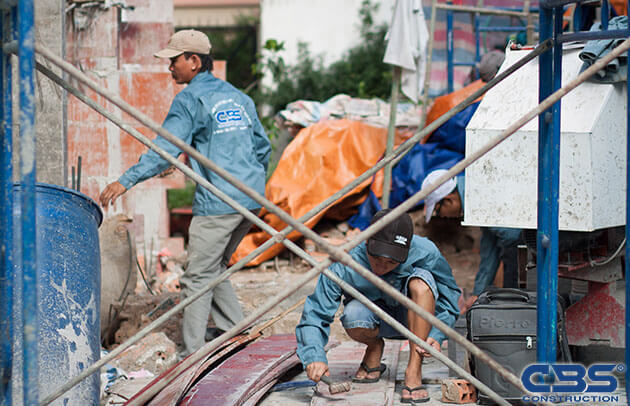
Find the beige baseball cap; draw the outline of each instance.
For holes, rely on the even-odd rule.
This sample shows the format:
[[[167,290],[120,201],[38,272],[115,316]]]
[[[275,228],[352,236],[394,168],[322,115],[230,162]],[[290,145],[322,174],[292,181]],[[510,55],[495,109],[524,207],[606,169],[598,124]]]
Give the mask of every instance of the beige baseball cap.
[[[207,35],[197,30],[182,30],[173,34],[165,48],[154,54],[155,57],[160,58],[173,58],[187,52],[209,55],[211,48],[211,44]]]

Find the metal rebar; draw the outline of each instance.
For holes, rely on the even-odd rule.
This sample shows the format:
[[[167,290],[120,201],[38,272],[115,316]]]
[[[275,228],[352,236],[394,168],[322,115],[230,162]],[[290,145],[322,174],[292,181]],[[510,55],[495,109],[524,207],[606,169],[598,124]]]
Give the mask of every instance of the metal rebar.
[[[38,398],[38,350],[37,346],[38,324],[38,306],[37,263],[36,238],[37,234],[36,219],[36,139],[35,116],[34,73],[35,54],[34,49],[34,7],[33,0],[23,0],[18,3],[18,63],[20,120],[20,157],[21,237],[22,261],[21,266],[23,283],[22,288],[22,344],[23,402],[25,406],[37,404]]]
[[[81,184],[82,164],[82,158],[79,154],[77,162],[77,170],[76,185],[76,189],[79,193],[81,190]]]

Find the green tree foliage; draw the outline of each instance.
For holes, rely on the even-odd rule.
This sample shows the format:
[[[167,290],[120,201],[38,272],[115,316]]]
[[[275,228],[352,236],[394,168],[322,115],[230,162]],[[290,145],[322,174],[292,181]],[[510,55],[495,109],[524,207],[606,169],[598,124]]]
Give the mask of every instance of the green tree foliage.
[[[391,86],[391,67],[382,62],[385,49],[385,41],[386,25],[374,26],[373,15],[379,5],[368,0],[364,0],[360,9],[362,42],[345,53],[341,59],[332,63],[327,67],[323,66],[322,58],[311,54],[306,44],[299,44],[297,64],[288,67],[282,58],[278,56],[278,52],[284,49],[284,44],[275,40],[266,41],[264,48],[272,52],[266,58],[260,57],[258,64],[254,66],[254,72],[260,76],[266,71],[270,72],[276,85],[273,90],[257,90],[253,96],[257,103],[271,106],[274,113],[282,109],[290,102],[301,99],[323,101],[337,94],[343,93],[355,97],[367,98],[376,97],[388,99]]]

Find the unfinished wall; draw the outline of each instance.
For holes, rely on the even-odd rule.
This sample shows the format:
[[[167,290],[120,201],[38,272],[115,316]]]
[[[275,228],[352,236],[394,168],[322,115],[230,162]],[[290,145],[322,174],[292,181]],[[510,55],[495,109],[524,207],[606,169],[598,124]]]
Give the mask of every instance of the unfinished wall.
[[[174,96],[182,87],[174,83],[168,70],[168,62],[154,58],[152,54],[165,46],[173,30],[173,8],[170,0],[160,2],[159,7],[149,0],[127,0],[126,4],[136,8],[123,10],[117,7],[92,9],[88,14],[87,20],[69,15],[66,26],[68,41],[66,59],[83,70],[94,80],[160,124],[166,115]],[[70,95],[68,101],[68,161],[74,163],[81,155],[83,164],[81,191],[96,200],[106,185],[118,179],[126,169],[135,164],[146,148],[132,137]],[[156,249],[168,238],[168,212],[166,202],[166,189],[184,187],[184,177],[178,171],[163,177],[157,177],[137,185],[122,196],[114,206],[105,211],[105,216],[123,213],[133,218],[136,229],[136,237],[141,250],[145,240],[149,245],[153,239]],[[156,135],[139,123],[87,89],[87,94],[142,133],[153,139]],[[217,68],[223,68],[223,73],[215,73],[224,79],[225,64],[217,63]]]
[[[66,93],[41,74],[37,73],[35,77],[37,156],[37,181],[64,186],[66,179],[66,165],[67,146],[65,133]],[[64,6],[64,2],[56,0],[40,0],[35,3],[35,39],[57,55],[64,55]],[[42,58],[37,59],[58,74],[60,70],[54,68]]]

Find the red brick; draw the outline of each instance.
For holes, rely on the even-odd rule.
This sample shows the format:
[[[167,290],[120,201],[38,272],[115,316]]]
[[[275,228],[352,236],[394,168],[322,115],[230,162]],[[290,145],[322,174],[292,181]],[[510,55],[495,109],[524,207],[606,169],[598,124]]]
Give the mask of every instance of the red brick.
[[[132,136],[126,133],[121,131],[120,147],[121,151],[121,158],[122,166],[126,168],[136,163],[142,153],[146,152],[149,149],[146,147]],[[151,139],[155,139],[155,134],[153,133],[145,127],[136,127],[136,129]]]
[[[120,76],[119,86],[120,97],[128,103],[157,123],[161,124],[165,118],[172,102],[173,98],[183,87],[175,84],[170,74],[166,72],[162,73],[158,72],[142,72],[140,73],[122,73]],[[137,123],[138,121],[125,113],[122,118],[126,122]]]
[[[454,403],[460,404],[467,403],[475,403],[477,399],[475,387],[471,383],[464,379],[446,379],[442,381],[441,387],[442,397],[441,402]]]
[[[83,180],[90,176],[101,176],[106,174],[109,162],[107,135],[105,124],[93,124],[87,123],[83,124],[74,122],[76,123],[69,123],[67,132],[68,142],[68,160],[69,166],[77,166],[78,156],[82,156],[82,176]]]

